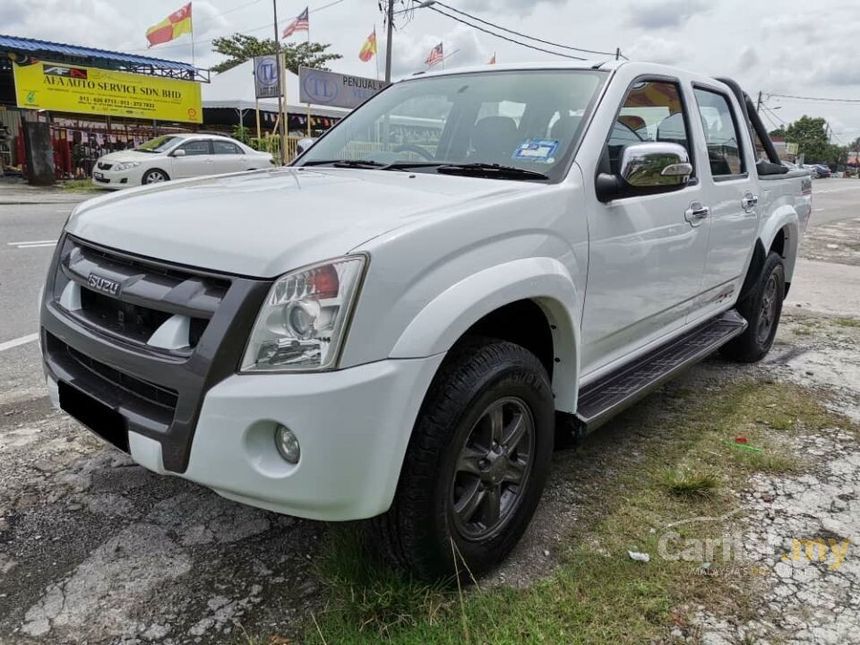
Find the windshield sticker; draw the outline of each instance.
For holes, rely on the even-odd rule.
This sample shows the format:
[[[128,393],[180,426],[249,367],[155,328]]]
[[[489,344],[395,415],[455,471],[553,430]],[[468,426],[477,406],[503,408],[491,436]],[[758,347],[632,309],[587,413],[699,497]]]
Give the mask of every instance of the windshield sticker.
[[[547,139],[530,139],[521,144],[513,154],[512,159],[515,160],[537,163],[551,164],[555,162],[555,156],[561,143],[557,140]]]

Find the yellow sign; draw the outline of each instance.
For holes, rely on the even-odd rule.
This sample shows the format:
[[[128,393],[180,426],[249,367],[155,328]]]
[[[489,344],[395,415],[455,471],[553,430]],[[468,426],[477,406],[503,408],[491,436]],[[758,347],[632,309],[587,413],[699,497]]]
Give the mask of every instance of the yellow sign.
[[[62,112],[107,115],[130,118],[183,122],[203,123],[200,83],[109,70],[39,61],[28,65],[13,64],[17,103],[20,108],[41,109]]]

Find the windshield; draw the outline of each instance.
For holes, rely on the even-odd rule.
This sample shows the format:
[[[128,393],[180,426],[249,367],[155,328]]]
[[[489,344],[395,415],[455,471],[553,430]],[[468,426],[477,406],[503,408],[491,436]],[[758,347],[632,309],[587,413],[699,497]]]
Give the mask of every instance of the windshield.
[[[134,150],[138,151],[150,153],[159,153],[164,152],[171,148],[179,139],[179,137],[175,136],[166,135],[164,136],[157,137],[142,144]]]
[[[382,168],[390,163],[402,167],[413,161],[415,172],[439,172],[442,164],[496,164],[560,180],[580,137],[585,120],[608,74],[593,70],[521,70],[463,74],[410,80],[396,84],[367,102],[327,134],[297,161],[296,165],[318,165],[337,160],[370,162]]]

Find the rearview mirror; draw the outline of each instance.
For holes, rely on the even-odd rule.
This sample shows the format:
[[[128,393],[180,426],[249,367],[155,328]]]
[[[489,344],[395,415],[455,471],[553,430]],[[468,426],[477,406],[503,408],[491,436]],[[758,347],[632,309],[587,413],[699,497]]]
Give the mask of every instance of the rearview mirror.
[[[186,155],[186,151],[184,149],[180,148],[175,150],[171,153],[171,156],[176,157],[182,157]]]
[[[603,201],[609,201],[616,198],[674,190],[687,185],[694,171],[687,150],[679,144],[660,142],[646,142],[629,145],[623,149],[618,175],[600,174],[597,179],[598,197]]]

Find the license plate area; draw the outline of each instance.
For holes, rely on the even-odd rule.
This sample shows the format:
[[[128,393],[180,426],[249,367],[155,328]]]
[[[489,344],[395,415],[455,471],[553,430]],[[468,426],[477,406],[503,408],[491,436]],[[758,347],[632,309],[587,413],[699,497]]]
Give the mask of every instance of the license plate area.
[[[66,412],[104,440],[125,452],[129,451],[127,422],[121,414],[81,391],[60,380],[58,385],[60,408]]]

